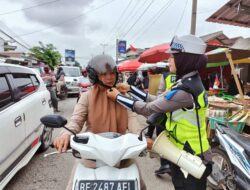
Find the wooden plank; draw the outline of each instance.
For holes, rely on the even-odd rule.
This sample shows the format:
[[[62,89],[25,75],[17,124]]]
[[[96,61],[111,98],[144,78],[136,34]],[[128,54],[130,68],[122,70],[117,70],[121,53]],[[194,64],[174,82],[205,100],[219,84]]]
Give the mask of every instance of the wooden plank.
[[[226,53],[225,51],[228,60],[230,64],[231,69],[234,79],[236,83],[236,85],[240,95],[240,100],[241,100],[243,104],[244,110],[247,110],[247,104],[244,98],[244,95],[239,81],[237,75],[234,64],[233,63],[231,52],[230,53],[229,49],[226,49]]]

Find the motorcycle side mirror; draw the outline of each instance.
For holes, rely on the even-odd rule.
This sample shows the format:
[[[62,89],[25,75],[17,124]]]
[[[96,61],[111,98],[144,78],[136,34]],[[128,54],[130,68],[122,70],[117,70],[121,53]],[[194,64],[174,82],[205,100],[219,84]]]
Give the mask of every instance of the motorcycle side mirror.
[[[52,128],[64,128],[72,133],[76,138],[76,133],[64,126],[67,124],[67,119],[66,119],[63,117],[59,115],[47,115],[43,117],[39,120],[46,126]]]
[[[60,128],[64,127],[67,123],[67,120],[63,117],[59,115],[47,115],[43,117],[39,120],[46,126],[52,128]]]
[[[77,137],[75,132],[71,130],[64,126],[67,124],[67,119],[66,119],[63,117],[59,115],[47,115],[43,117],[40,120],[42,123],[43,124],[48,127],[53,128],[63,128],[67,130],[73,134],[74,136],[74,140],[77,142],[85,144],[88,142],[88,137]]]
[[[146,122],[148,123],[146,124],[152,125],[165,126],[165,125],[167,118],[166,114],[162,113],[155,113],[153,114],[148,117]]]

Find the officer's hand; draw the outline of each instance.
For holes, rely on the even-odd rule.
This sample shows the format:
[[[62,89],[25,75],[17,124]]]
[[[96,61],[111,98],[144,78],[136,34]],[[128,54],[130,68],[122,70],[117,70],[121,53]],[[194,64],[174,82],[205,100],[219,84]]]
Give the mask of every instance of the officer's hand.
[[[127,93],[130,89],[130,85],[129,85],[126,83],[119,83],[116,85],[116,89],[117,88],[119,92],[123,93]]]
[[[59,153],[66,152],[68,148],[70,140],[70,135],[68,134],[63,134],[60,136],[55,138],[54,142],[53,143],[54,147],[56,148]]]
[[[108,89],[107,91],[107,95],[111,100],[115,101],[117,96],[119,93],[119,91],[115,88],[111,88],[113,89]]]
[[[153,139],[149,138],[145,139],[147,140],[147,148],[148,150],[152,150],[153,143],[154,143]]]

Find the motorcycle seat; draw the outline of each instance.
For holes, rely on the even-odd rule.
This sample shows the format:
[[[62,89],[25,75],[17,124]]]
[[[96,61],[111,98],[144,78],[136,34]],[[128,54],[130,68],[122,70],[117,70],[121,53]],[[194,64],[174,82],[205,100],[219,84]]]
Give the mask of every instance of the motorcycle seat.
[[[240,134],[229,128],[223,127],[222,126],[222,130],[232,138],[232,140],[233,140],[241,146],[243,147],[247,155],[250,157],[250,139]]]

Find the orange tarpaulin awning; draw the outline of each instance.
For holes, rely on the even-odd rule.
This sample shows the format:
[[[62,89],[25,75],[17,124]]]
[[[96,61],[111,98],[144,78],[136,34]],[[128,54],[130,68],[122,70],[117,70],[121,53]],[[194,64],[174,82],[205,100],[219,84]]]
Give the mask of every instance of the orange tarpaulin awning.
[[[163,61],[168,59],[169,58],[169,54],[166,53],[166,52],[170,47],[169,43],[162,43],[164,44],[157,45],[150,48],[145,51],[140,55],[138,60],[141,62],[146,63],[155,63]]]
[[[137,60],[138,59],[134,59],[132,60],[128,60],[121,62],[118,66],[118,71],[121,72],[126,72],[124,71],[131,72],[136,72],[137,69],[142,63]]]

